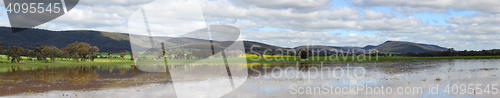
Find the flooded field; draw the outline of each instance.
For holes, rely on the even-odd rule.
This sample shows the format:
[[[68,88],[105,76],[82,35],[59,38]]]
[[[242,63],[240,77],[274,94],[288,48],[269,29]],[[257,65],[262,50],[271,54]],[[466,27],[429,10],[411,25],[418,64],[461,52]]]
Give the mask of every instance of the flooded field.
[[[499,70],[500,59],[488,59],[486,60],[431,60],[409,61],[375,62],[351,63],[333,63],[329,62],[305,64],[293,63],[282,64],[268,63],[238,64],[230,65],[235,67],[227,68],[222,65],[175,65],[164,67],[153,67],[148,69],[165,69],[165,71],[155,71],[145,70],[144,66],[124,65],[99,65],[77,66],[0,66],[0,97],[77,97],[111,97],[115,98],[132,97],[227,97],[296,97],[300,98],[305,97],[414,97],[493,97],[497,96],[500,80],[497,75],[500,75]]]

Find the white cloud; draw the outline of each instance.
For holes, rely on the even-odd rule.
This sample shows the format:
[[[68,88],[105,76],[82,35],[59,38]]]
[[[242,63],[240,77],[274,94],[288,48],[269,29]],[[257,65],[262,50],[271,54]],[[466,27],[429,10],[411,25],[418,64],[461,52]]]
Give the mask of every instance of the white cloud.
[[[393,7],[393,10],[400,12],[404,13],[402,14],[411,15],[413,11],[414,12],[425,12],[427,11],[439,13],[447,13],[450,9],[457,10],[468,10],[486,12],[496,13],[500,13],[500,1],[496,0],[351,0],[354,5],[358,6],[367,7],[371,7],[384,6]]]
[[[449,23],[460,24],[465,24],[469,25],[473,24],[482,25],[500,25],[500,14],[483,13],[479,13],[471,16],[457,16],[446,19],[445,21]]]
[[[469,16],[457,16],[449,18],[445,20],[448,23],[452,23],[450,26],[450,31],[455,33],[464,34],[479,34],[483,35],[500,34],[500,27],[497,25],[500,25],[500,14],[483,13],[480,13]]]
[[[80,0],[78,5],[82,4],[85,5],[126,5],[124,6],[132,5],[136,5],[145,4],[153,1],[155,0]]]
[[[202,4],[202,9],[204,9],[204,13],[205,17],[208,21],[220,21],[220,19],[225,21],[231,19],[249,20],[256,24],[263,25],[271,27],[277,27],[282,28],[302,30],[321,31],[350,28],[354,28],[357,20],[359,16],[359,11],[355,8],[337,8],[325,10],[314,11],[305,13],[295,12],[291,9],[274,9],[255,7],[251,7],[245,8],[233,5],[232,3],[222,0],[217,1],[207,1]]]
[[[368,10],[364,10],[365,18],[366,19],[377,19],[386,17],[387,18],[391,18],[395,17],[394,14],[387,12],[389,13],[384,13],[379,11],[377,12],[376,12],[372,10],[366,9]]]
[[[428,25],[428,24],[421,21],[421,19],[415,18],[409,17],[411,18],[397,18],[387,19],[367,20],[363,20],[358,23],[358,25],[362,27],[362,30],[371,31],[381,31],[380,35],[386,35],[394,37],[409,35],[415,34],[418,33],[429,33],[440,32],[444,32],[446,31],[446,27],[442,26],[436,26]]]
[[[126,32],[126,30],[120,29],[108,29],[111,28],[126,28],[125,23],[126,24],[129,17],[134,11],[138,10],[139,6],[130,6],[108,5],[109,6],[99,5],[90,6],[84,5],[77,5],[78,9],[73,9],[67,13],[51,21],[34,28],[44,28],[52,30],[96,30],[114,32]]]
[[[254,6],[263,8],[278,9],[278,10],[285,9],[293,9],[294,11],[303,12],[307,12],[321,10],[328,9],[333,4],[331,0],[230,0],[230,2],[234,3],[241,6],[246,7]]]
[[[77,27],[90,28],[112,26],[120,25],[126,22],[124,19],[126,18],[122,16],[120,16],[116,13],[109,13],[96,11],[88,9],[72,9],[74,10],[70,11],[63,16],[51,22],[56,23],[60,23],[77,25]],[[106,7],[111,9],[115,9],[117,8],[110,7]]]
[[[150,2],[147,6],[141,5],[99,5],[101,4],[93,5],[76,5],[78,9],[74,9],[62,16],[52,21],[36,27],[37,28],[43,28],[53,30],[95,30],[113,32],[129,33],[129,19],[131,15],[138,12],[141,16],[140,8],[144,7],[145,10],[148,17],[148,21],[151,29],[155,35],[174,36],[206,27],[206,24],[203,18],[203,14],[197,0],[159,0],[154,2]],[[132,33],[147,30],[144,28],[139,30],[132,28],[137,26],[131,26]]]
[[[355,8],[336,8],[325,10],[320,10],[306,13],[302,13],[294,12],[290,9],[285,9],[281,10],[264,8],[256,7],[251,7],[245,8],[236,6],[226,1],[221,0],[217,1],[205,1],[202,5],[203,10],[204,8],[204,12],[208,17],[231,18],[255,18],[270,19],[287,20],[308,21],[312,20],[329,19],[335,19],[354,20],[358,19],[359,11]]]
[[[316,45],[339,46],[356,46],[363,47],[366,45],[377,45],[387,40],[387,38],[367,35],[363,35],[351,34],[348,36],[342,36],[338,34],[334,34],[325,32],[311,32],[307,31],[285,30],[261,30],[259,31],[243,31],[243,38],[252,40],[261,41],[265,40],[265,43],[286,47],[294,47],[304,45]]]
[[[463,34],[500,34],[500,28],[499,26],[485,25],[480,26],[476,25],[461,25],[454,27],[450,27],[452,32]]]
[[[500,39],[498,39],[500,35],[496,34],[497,35],[480,35],[472,34],[466,35],[468,34],[448,33],[432,33],[428,34],[420,33],[422,34],[410,36],[412,37],[406,41],[426,43],[431,44],[433,44],[445,47],[454,48],[457,50],[472,50],[493,49],[498,49],[497,45],[500,45]]]
[[[155,1],[148,4],[144,6],[144,13],[148,23],[149,27],[150,28],[146,28],[144,24],[145,20],[144,16],[141,10],[136,11],[128,20],[128,26],[130,33],[135,34],[142,34],[146,35],[147,34],[146,30],[150,29],[152,34],[158,36],[177,36],[197,30],[206,28],[206,25],[201,8],[197,5],[200,3],[196,0],[168,0],[170,1],[164,0],[166,1]]]

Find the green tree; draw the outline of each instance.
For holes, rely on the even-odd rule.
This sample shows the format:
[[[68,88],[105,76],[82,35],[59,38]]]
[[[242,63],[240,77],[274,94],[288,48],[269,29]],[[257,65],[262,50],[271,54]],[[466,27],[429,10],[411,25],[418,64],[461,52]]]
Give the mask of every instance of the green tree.
[[[34,50],[31,50],[27,52],[27,56],[28,56],[30,60],[35,57],[36,57],[36,54]]]
[[[4,43],[0,42],[0,54],[4,54],[3,53],[5,49],[2,45]],[[3,59],[1,55],[0,58],[1,59]]]
[[[62,54],[62,51],[58,48],[54,46],[49,46],[41,50],[43,55],[44,55],[50,58],[52,63],[53,62],[54,62],[56,57]]]
[[[198,59],[199,57],[199,52],[198,54],[199,50],[200,49],[196,50],[192,50],[190,54],[195,57],[194,58],[194,59]]]
[[[98,52],[100,50],[95,46],[90,46],[90,44],[84,42],[80,42],[76,41],[74,43],[67,45],[66,50],[64,51],[69,52],[69,54],[73,57],[80,57],[82,62],[86,60],[87,56],[91,56],[91,58],[92,60],[92,56]],[[79,58],[75,58],[76,60]],[[74,55],[76,55],[76,56],[72,56]]]
[[[71,54],[71,58],[75,58],[73,59],[76,60],[78,63],[78,58],[80,57],[76,54]]]
[[[199,49],[191,51],[191,55],[194,56],[195,56],[196,59],[201,59],[206,58],[210,56],[211,56],[211,50],[202,50]]]
[[[172,50],[171,50],[167,50],[166,53],[166,57],[169,59],[174,59],[172,58],[173,52]]]
[[[42,54],[41,50],[42,50],[48,46],[40,45],[42,46],[37,47],[34,49],[32,50],[34,51],[37,58],[37,60],[45,60],[46,58],[46,56]]]
[[[5,49],[2,45],[4,43],[0,42],[0,54],[2,54]]]
[[[23,59],[20,57],[25,54],[25,50],[21,47],[15,46],[10,46],[8,49],[7,54],[9,55],[7,56],[12,58],[11,61],[13,64],[15,61],[18,62]]]
[[[93,60],[94,62],[94,60],[97,56],[98,51],[99,53],[99,48],[96,46],[92,46],[89,48],[89,52],[90,56],[89,56],[92,62]]]
[[[69,52],[67,53],[76,61],[78,61],[78,56],[79,58],[78,54],[77,49],[78,51],[78,46],[79,42],[77,41],[74,42],[74,43],[67,45],[66,49],[65,47],[65,52]]]
[[[85,59],[88,53],[89,53],[88,48],[83,47],[81,48],[80,48],[77,50],[78,54],[80,57],[82,62],[83,62],[87,59]]]
[[[174,50],[173,53],[175,59],[182,59],[183,55],[184,56],[183,52],[182,52],[178,50]]]
[[[60,57],[63,58],[65,58],[67,61],[70,57],[71,59],[71,56],[67,50],[66,52],[67,48],[61,48],[61,49],[63,52]]]
[[[125,52],[122,52],[118,55],[122,58],[122,62],[126,54]]]

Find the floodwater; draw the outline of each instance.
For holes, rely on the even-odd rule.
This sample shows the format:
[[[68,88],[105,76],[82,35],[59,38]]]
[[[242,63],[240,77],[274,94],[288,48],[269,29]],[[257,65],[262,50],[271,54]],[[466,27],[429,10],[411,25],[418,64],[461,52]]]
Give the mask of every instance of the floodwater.
[[[360,62],[356,63],[338,62],[330,62],[303,64],[298,63],[278,64],[271,63],[239,64],[230,65],[231,68],[218,65],[178,65],[165,67],[153,67],[157,69],[166,69],[165,71],[153,72],[146,70],[140,66],[128,65],[99,65],[77,66],[0,66],[0,97],[41,97],[60,98],[65,97],[69,98],[108,97],[116,98],[131,97],[147,98],[152,97],[232,97],[295,97],[299,98],[308,97],[424,97],[497,97],[500,82],[498,69],[500,63],[500,59],[479,59],[477,60],[429,60],[407,61],[375,62]]]

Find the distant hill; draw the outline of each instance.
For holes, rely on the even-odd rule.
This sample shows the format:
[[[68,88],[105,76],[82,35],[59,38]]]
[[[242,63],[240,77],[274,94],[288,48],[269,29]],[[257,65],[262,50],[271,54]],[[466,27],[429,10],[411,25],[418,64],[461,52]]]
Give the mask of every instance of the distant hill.
[[[0,42],[3,42],[4,47],[15,45],[25,48],[29,49],[33,49],[41,45],[47,45],[59,47],[59,48],[64,47],[76,41],[82,42],[86,42],[94,46],[98,46],[102,52],[112,51],[117,51],[130,50],[130,43],[129,39],[128,34],[119,33],[115,33],[96,31],[83,30],[79,31],[53,31],[37,29],[28,29],[24,31],[16,33],[11,33],[11,28],[5,27],[0,27]]]
[[[0,27],[0,42],[3,42],[4,47],[15,45],[28,49],[33,49],[41,45],[55,46],[60,48],[65,47],[69,44],[76,41],[88,43],[99,48],[101,52],[114,51],[112,52],[131,51],[131,47],[129,34],[97,31],[86,30],[64,31],[54,31],[38,29],[28,29],[24,31],[16,33],[11,33],[11,28],[7,27]],[[440,47],[435,45],[421,44],[409,42],[395,41],[389,41],[377,46],[369,45],[365,47],[352,47],[330,46],[315,45],[311,46],[303,46],[295,47],[294,49],[309,47],[312,50],[327,49],[325,50],[335,49],[343,51],[352,50],[357,51],[360,49],[376,49],[382,52],[398,52],[396,53],[412,52],[416,53],[432,51],[444,51],[448,48]],[[170,46],[174,48],[179,47],[186,49],[198,49],[211,45],[206,43],[197,43],[200,42],[207,42],[207,40],[191,38],[182,38],[160,37],[154,37],[160,40],[169,39],[165,44],[166,46]],[[255,47],[251,50],[258,51],[263,51],[266,49],[290,49],[258,42],[250,41],[243,41],[246,52],[250,52],[250,48],[255,44],[261,47]],[[220,48],[232,43],[230,42],[219,42],[215,41],[213,46]],[[146,44],[135,44],[133,45],[141,47]],[[139,43],[147,43],[145,42],[136,42]]]
[[[371,47],[371,48],[366,47],[364,48],[371,49],[377,49],[378,51],[387,52],[405,53],[412,52],[416,53],[427,52],[443,51],[447,51],[449,49],[447,48],[441,47],[436,45],[422,44],[410,42],[398,41],[388,41],[384,43],[375,47]]]
[[[289,49],[290,48],[285,48],[271,45],[258,42],[248,41],[244,41],[244,45],[245,49],[246,52],[250,52],[250,48],[251,49],[254,51],[263,51],[267,49],[273,49],[274,52],[275,50],[276,49],[281,49],[285,51],[285,49]],[[261,47],[256,47],[252,48],[250,47],[255,46],[253,45],[257,45]]]
[[[59,48],[65,47],[70,44],[76,41],[89,43],[93,46],[98,46],[101,52],[106,52],[111,51],[116,52],[127,51],[131,51],[131,46],[130,41],[129,34],[97,31],[86,30],[66,31],[54,31],[38,29],[28,29],[24,31],[16,33],[11,33],[11,28],[7,27],[0,27],[0,42],[2,42],[4,47],[16,45],[22,47],[26,49],[33,49],[42,45],[55,46]],[[172,48],[181,47],[185,49],[200,49],[200,47],[206,47],[211,45],[206,43],[196,43],[199,42],[210,42],[202,39],[188,38],[182,38],[160,37],[155,37],[155,39],[162,40],[168,39],[168,42],[165,42],[165,46],[169,46]],[[257,42],[248,41],[244,41],[245,50],[249,51],[250,47],[253,45],[258,45],[261,47],[256,47],[252,50],[259,51],[263,51],[266,49],[286,49],[284,48],[275,46]],[[227,46],[227,44],[232,44],[229,42],[219,42],[215,41],[213,45],[217,48],[221,48],[223,46]],[[145,44],[140,44],[136,45],[133,45],[141,47]],[[136,42],[139,43],[145,43],[143,42]]]
[[[375,49],[376,49],[381,52],[386,52],[405,53],[412,52],[417,53],[426,52],[443,51],[447,51],[447,48],[441,47],[436,45],[422,44],[410,42],[398,41],[388,41],[384,43],[377,46],[369,45],[368,45],[364,47],[351,47],[331,46],[318,45],[304,46],[300,46],[295,48],[305,48],[307,47],[312,50],[317,51],[321,50],[322,49],[328,50],[335,49],[339,51],[340,52],[347,52],[345,51],[354,52],[359,52],[360,49],[364,50]]]
[[[316,45],[313,45],[309,46],[303,46],[295,47],[294,49],[306,48],[310,50],[319,51],[323,51],[321,52],[325,51],[321,49],[324,49],[328,51],[334,49],[338,50],[338,52],[343,52],[350,51],[348,52],[356,51],[354,52],[360,51],[358,50],[362,48],[360,47],[346,47],[336,46],[332,46]]]
[[[378,46],[368,45],[364,47],[361,49],[367,50],[372,49]]]

